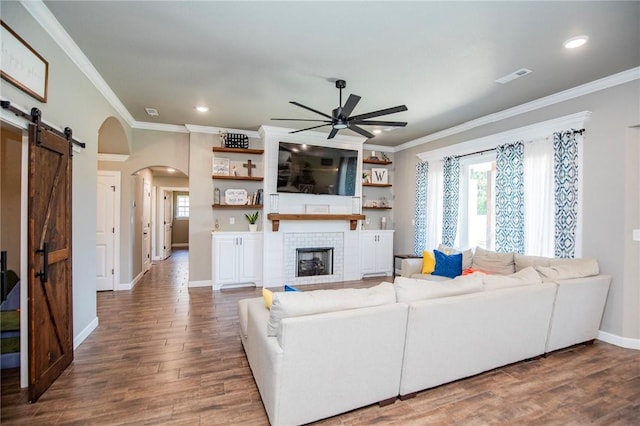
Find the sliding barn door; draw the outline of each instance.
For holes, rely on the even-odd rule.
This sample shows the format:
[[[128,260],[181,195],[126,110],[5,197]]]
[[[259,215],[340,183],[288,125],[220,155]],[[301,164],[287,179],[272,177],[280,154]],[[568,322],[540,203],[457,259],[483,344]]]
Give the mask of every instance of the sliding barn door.
[[[71,184],[72,176],[71,143],[64,138],[33,124],[29,128],[29,167],[28,190],[29,194],[28,215],[29,228],[28,245],[29,278],[28,283],[29,307],[29,400],[35,402],[73,360],[72,293],[71,204]]]

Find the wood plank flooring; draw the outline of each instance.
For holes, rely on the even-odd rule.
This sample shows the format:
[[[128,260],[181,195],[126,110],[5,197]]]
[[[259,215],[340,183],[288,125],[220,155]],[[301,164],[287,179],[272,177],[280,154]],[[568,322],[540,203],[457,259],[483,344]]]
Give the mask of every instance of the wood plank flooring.
[[[99,326],[75,352],[75,361],[35,404],[26,404],[26,391],[19,390],[19,370],[3,370],[2,375],[0,420],[3,425],[26,424],[32,425],[85,424],[134,425],[267,425],[268,421],[238,336],[237,300],[261,294],[257,289],[242,289],[214,292],[209,288],[188,288],[188,251],[179,249],[166,261],[154,266],[132,291],[98,293]],[[640,425],[640,351],[628,350],[597,341],[593,346],[580,346],[554,353],[546,358],[514,364],[420,393],[414,398],[384,407],[373,405],[318,422],[322,425],[365,425],[374,424],[407,425],[517,425]],[[376,285],[380,279],[312,287],[362,287]]]

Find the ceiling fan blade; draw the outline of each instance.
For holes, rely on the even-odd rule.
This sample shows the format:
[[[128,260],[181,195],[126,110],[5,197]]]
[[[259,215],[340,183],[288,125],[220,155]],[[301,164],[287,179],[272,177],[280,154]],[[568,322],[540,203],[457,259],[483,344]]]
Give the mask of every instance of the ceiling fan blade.
[[[331,139],[335,137],[339,130],[340,129],[337,129],[333,128],[329,134],[328,138],[326,139]]]
[[[349,129],[362,135],[368,138],[374,138],[375,136],[367,131],[355,125],[349,125]]]
[[[402,106],[398,106],[377,111],[361,114],[356,116],[350,117],[350,120],[362,120],[398,112],[407,111],[407,107],[404,105],[400,105]]]
[[[333,119],[332,118],[331,116],[319,111],[312,108],[299,103],[294,101],[290,101],[291,104],[295,105],[313,112],[323,116],[329,119]]]
[[[318,122],[331,123],[331,121],[330,120],[326,120],[306,119],[300,119],[282,118],[271,118],[271,120],[288,121],[301,121],[314,122]]]
[[[354,120],[349,120],[349,124],[364,125],[389,126],[398,127],[405,127],[407,124],[407,122],[381,121],[377,121],[373,120],[374,121]]]
[[[296,133],[309,130],[314,129],[321,127],[323,127],[328,125],[330,124],[322,124],[320,125],[311,127],[302,129],[289,132],[290,134],[292,133]]]
[[[353,94],[350,94],[343,108],[342,109],[342,113],[345,117],[349,117],[349,116],[358,103],[360,101],[361,97]]]

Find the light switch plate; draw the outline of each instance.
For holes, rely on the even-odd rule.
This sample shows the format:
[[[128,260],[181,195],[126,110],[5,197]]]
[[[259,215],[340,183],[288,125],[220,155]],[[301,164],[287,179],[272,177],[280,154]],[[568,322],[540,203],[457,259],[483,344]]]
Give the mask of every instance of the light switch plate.
[[[632,236],[634,241],[640,241],[640,229],[634,229],[633,232]]]
[[[229,224],[233,225],[234,223],[235,225],[235,219],[234,217],[230,217],[229,220]]]

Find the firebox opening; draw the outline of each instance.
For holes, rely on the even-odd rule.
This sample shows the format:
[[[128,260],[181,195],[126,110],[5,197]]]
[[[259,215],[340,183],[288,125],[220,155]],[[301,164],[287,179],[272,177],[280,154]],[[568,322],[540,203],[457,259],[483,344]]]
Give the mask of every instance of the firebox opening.
[[[297,266],[296,277],[301,277],[321,275],[333,275],[333,261],[334,247],[325,247],[323,248],[300,248],[296,249],[297,258]]]

